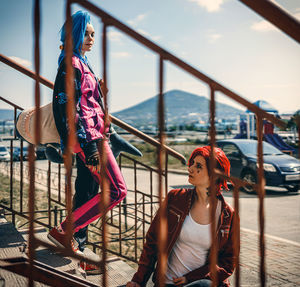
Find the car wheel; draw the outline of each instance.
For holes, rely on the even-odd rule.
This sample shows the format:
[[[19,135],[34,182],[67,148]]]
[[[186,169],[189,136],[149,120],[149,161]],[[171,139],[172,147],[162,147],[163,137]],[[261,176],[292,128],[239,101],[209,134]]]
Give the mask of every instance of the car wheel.
[[[248,182],[252,184],[256,184],[257,180],[256,181],[256,176],[253,172],[249,171],[247,171],[243,174],[242,179],[242,180]],[[256,191],[253,187],[249,185],[250,186],[245,185],[247,186],[243,186],[241,189],[246,192],[251,194],[255,194],[256,192]]]
[[[297,185],[295,186],[286,186],[286,189],[290,192],[297,192],[299,190],[299,186]]]

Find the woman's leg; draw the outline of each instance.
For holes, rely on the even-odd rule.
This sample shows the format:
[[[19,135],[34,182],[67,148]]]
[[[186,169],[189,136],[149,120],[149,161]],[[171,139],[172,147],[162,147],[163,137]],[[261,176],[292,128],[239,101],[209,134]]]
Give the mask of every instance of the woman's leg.
[[[127,193],[127,189],[122,175],[118,165],[115,159],[109,146],[107,140],[104,143],[104,148],[106,155],[107,159],[105,171],[110,184],[110,189],[109,193],[110,199],[109,205],[106,211],[111,209],[124,199]],[[101,193],[99,193],[81,206],[74,210],[72,214],[74,227],[74,233],[85,227],[90,223],[102,216],[103,212],[100,208],[99,203],[101,200]],[[99,183],[101,179],[99,173],[95,172],[91,174],[95,180]],[[62,230],[66,230],[66,219],[61,225]],[[79,154],[80,158],[84,158],[83,154]]]
[[[75,193],[73,199],[73,211],[80,207],[94,197],[98,193],[99,189],[99,184],[92,174],[90,170],[86,166],[84,162],[78,154],[76,156],[77,175],[75,183]],[[82,252],[87,239],[87,226],[75,232],[73,237],[78,243],[78,247]]]

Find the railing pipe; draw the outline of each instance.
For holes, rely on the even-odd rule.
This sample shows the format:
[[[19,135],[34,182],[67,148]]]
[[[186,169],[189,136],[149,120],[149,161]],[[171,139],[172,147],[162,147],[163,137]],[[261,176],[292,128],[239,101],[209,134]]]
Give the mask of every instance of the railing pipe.
[[[257,154],[258,170],[257,172],[258,176],[258,180],[257,191],[259,199],[259,226],[260,234],[259,238],[260,254],[260,276],[261,286],[265,286],[266,282],[265,273],[265,251],[264,228],[264,206],[265,188],[264,190],[265,182],[264,178],[263,159],[263,120],[260,115],[256,115],[257,133],[258,142],[257,147]]]
[[[300,22],[294,17],[280,7],[274,1],[262,0],[258,1],[248,0],[238,0],[267,20],[285,33],[299,43],[300,43]]]
[[[157,262],[158,270],[158,287],[165,286],[165,277],[167,262],[167,254],[166,250],[167,242],[167,229],[166,204],[166,200],[162,200],[165,198],[164,188],[162,179],[163,169],[165,157],[164,142],[165,138],[164,131],[164,101],[163,94],[164,72],[164,60],[160,55],[159,60],[159,99],[157,107],[158,111],[159,137],[160,145],[158,148],[158,157],[157,161],[158,169],[158,190],[160,207],[159,212],[159,218],[158,243],[158,264]]]
[[[72,154],[74,145],[76,141],[75,136],[75,118],[74,87],[74,70],[72,64],[73,47],[72,32],[71,4],[71,0],[67,0],[66,5],[66,20],[65,27],[66,31],[65,48],[65,57],[64,59],[66,66],[65,88],[67,97],[66,112],[67,119],[69,131],[67,137],[67,144],[64,161],[64,165],[66,170],[66,207],[67,211],[66,232],[67,241],[69,242],[67,249],[71,250],[71,243],[73,232],[72,203],[72,184],[71,180],[72,168]]]
[[[48,222],[49,226],[52,226],[51,213],[51,161],[48,160],[48,169],[47,176],[48,174],[47,179],[47,185],[48,201]]]
[[[10,208],[13,209],[13,161],[12,159],[13,155],[11,151],[10,158]],[[12,152],[13,148],[13,143],[14,142],[10,141],[10,149]]]
[[[210,262],[210,270],[212,281],[212,286],[218,286],[217,281],[218,282],[216,266],[217,262],[218,244],[216,233],[216,219],[215,221],[216,213],[217,200],[216,193],[216,183],[215,185],[216,179],[215,168],[216,164],[215,159],[215,153],[214,149],[215,145],[215,88],[212,84],[210,87],[210,128],[209,132],[210,138],[210,145],[211,149],[209,159],[209,169],[210,179],[209,194],[210,210],[211,228],[210,233],[211,231],[211,237],[210,258],[209,256]]]
[[[30,144],[29,149],[29,166],[30,174],[29,197],[29,241],[28,239],[29,247],[29,267],[28,286],[34,286],[33,277],[34,268],[35,248],[35,243],[34,226],[35,212],[34,214],[35,206],[35,167],[34,146]],[[34,62],[36,75],[39,76],[40,72],[40,0],[35,0],[34,3]],[[35,129],[34,132],[34,137],[37,144],[39,143],[40,137],[40,110],[39,112],[40,104],[40,87],[37,79],[35,82],[35,106],[37,110],[36,118],[34,124]]]
[[[37,80],[42,84],[52,89],[54,88],[54,84],[45,78],[39,75],[38,77],[36,74],[36,73],[23,66],[19,64],[15,61],[1,54],[0,55],[0,61],[1,61],[11,67],[26,75],[34,80]],[[24,109],[8,101],[1,97],[0,96],[1,100],[2,100],[21,110],[23,110]]]
[[[102,286],[107,287],[108,278],[107,271],[105,267],[106,262],[107,258],[107,239],[106,216],[107,218],[106,211],[109,204],[109,193],[110,187],[107,175],[105,169],[107,162],[107,158],[106,149],[104,148],[105,140],[101,140],[101,146],[99,151],[101,156],[101,172],[100,170],[101,178],[101,185],[102,199],[99,203],[100,210],[104,210],[102,217],[102,258],[101,265],[99,266],[102,270],[103,275],[102,276]],[[107,24],[103,20],[102,37],[102,53],[103,73],[104,87],[102,91],[103,96],[104,108],[104,130],[107,130],[109,127],[108,108],[108,104],[107,93],[108,89],[107,56],[108,45],[107,40]]]
[[[131,126],[117,118],[111,115],[109,115],[110,119],[113,124],[115,124],[123,129],[136,136],[156,147],[157,147],[161,144],[158,141],[143,133]],[[0,55],[0,61],[1,61],[6,64],[30,77],[36,80],[36,76],[34,72],[22,66],[5,56],[1,54]],[[185,164],[185,158],[180,154],[174,150],[166,146],[165,145],[165,149],[169,154],[178,159]],[[42,78],[39,82],[52,89],[54,88],[54,84],[48,80],[44,78]],[[20,107],[3,98],[0,95],[0,99],[9,104],[21,110],[23,110],[24,109]]]
[[[233,224],[234,228],[233,229],[237,232],[234,232],[233,237],[234,254],[235,266],[235,285],[236,287],[240,286],[240,266],[239,262],[240,262],[239,258],[240,244],[240,232],[239,213],[239,194],[240,186],[238,185],[234,185],[233,196],[234,194],[234,205],[235,215]]]

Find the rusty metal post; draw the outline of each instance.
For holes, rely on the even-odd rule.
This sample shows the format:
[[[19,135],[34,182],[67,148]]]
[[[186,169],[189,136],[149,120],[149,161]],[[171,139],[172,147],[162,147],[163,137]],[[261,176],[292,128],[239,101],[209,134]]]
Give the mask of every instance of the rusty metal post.
[[[142,207],[143,209],[142,214],[143,218],[142,223],[142,233],[143,241],[144,243],[145,235],[145,194],[143,194],[142,197]]]
[[[166,206],[166,200],[162,200],[164,195],[162,177],[163,173],[164,159],[165,151],[163,147],[165,139],[164,130],[164,100],[163,96],[164,64],[162,56],[160,54],[159,61],[159,90],[158,113],[159,135],[159,139],[160,145],[158,149],[158,185],[159,203],[160,207],[159,212],[159,218],[158,243],[159,241],[158,248],[159,252],[158,257],[158,286],[165,286],[165,275],[167,263],[166,244],[167,246],[167,229]]]
[[[154,171],[150,170],[150,196],[151,212],[151,222],[153,219],[153,172]]]
[[[215,159],[215,153],[214,149],[215,145],[215,88],[212,84],[210,87],[210,128],[209,132],[210,136],[210,144],[211,150],[209,160],[210,165],[209,169],[210,181],[209,191],[210,195],[209,197],[210,203],[211,232],[211,239],[212,241],[210,253],[210,270],[212,281],[212,286],[217,286],[218,282],[216,267],[217,261],[217,255],[218,249],[216,237],[216,226],[215,215],[217,203],[216,192],[216,184],[215,186],[216,179],[216,175],[214,171],[216,166]]]
[[[134,203],[135,211],[134,210],[135,218],[135,233],[134,231],[135,237],[135,260],[137,260],[137,228],[137,207],[138,209],[137,200],[137,178],[136,161],[134,161],[134,191],[135,199]]]
[[[98,150],[101,156],[101,185],[102,199],[100,203],[100,210],[103,210],[102,221],[102,255],[101,268],[103,273],[102,278],[102,286],[107,287],[108,278],[107,271],[105,267],[107,258],[107,240],[106,219],[107,209],[109,202],[109,195],[110,185],[105,171],[106,167],[107,157],[104,146],[105,142],[108,139],[104,138],[101,142],[100,152],[98,148]],[[107,23],[103,22],[102,37],[102,52],[103,72],[104,88],[102,89],[104,106],[104,130],[106,131],[109,126],[108,107],[107,94],[108,90],[107,65]]]
[[[123,204],[119,203],[118,210],[119,208],[119,253],[122,254],[122,209],[121,205]]]
[[[262,1],[242,0],[238,0],[254,11],[281,30],[300,44],[300,22],[294,17],[277,5],[275,1],[265,1],[267,0]]]
[[[167,196],[168,190],[168,155],[169,154],[165,153],[165,167],[164,171],[165,181],[165,196]]]
[[[236,265],[235,274],[235,285],[236,287],[240,286],[240,264],[239,260],[240,242],[240,232],[239,213],[239,192],[240,186],[237,184],[235,184],[233,193],[234,195],[234,205],[235,215],[233,225],[233,229],[237,231],[233,234],[233,237],[234,253],[235,267]]]
[[[17,109],[18,108],[14,107],[14,126],[16,126],[17,116]],[[16,128],[14,128],[14,139],[18,138],[16,136]]]
[[[58,164],[58,201],[60,204],[61,200],[61,164]]]
[[[29,149],[29,164],[30,176],[29,199],[29,238],[28,242],[29,248],[29,271],[28,286],[34,286],[33,279],[34,266],[35,250],[34,222],[35,187],[35,169],[34,146],[30,144]],[[34,51],[35,65],[35,69],[36,75],[40,75],[40,48],[39,44],[40,38],[40,0],[34,0],[34,32],[35,36],[34,41],[35,41],[34,45],[35,49]],[[37,111],[36,118],[34,126],[35,126],[35,143],[38,145],[40,141],[40,88],[38,78],[36,78],[35,85],[35,107]]]
[[[258,191],[257,189],[259,200],[259,219],[260,235],[259,239],[260,253],[260,276],[261,286],[265,286],[266,282],[265,273],[265,249],[264,226],[264,204],[265,190],[264,188],[265,184],[263,164],[263,119],[260,114],[256,114],[257,134],[258,142],[257,146],[257,150],[258,172],[257,170],[258,178]]]
[[[48,201],[48,224],[50,227],[52,226],[51,222],[52,224],[51,215],[51,161],[48,160],[48,164],[47,179],[47,185]]]
[[[13,143],[14,142],[10,141],[10,152],[11,150],[10,159],[10,208],[13,209],[13,164],[12,157]]]
[[[65,32],[66,36],[65,43],[65,53],[66,75],[65,84],[67,99],[66,111],[68,126],[68,139],[66,148],[65,152],[64,163],[66,171],[66,198],[67,220],[66,235],[67,233],[67,241],[70,243],[72,239],[73,231],[72,206],[72,201],[71,197],[72,193],[71,179],[72,169],[72,154],[74,145],[76,141],[75,130],[75,114],[74,91],[74,72],[72,64],[73,47],[72,34],[72,27],[73,25],[71,15],[71,0],[67,0],[66,5],[66,15]],[[69,244],[69,249],[71,252],[71,244]]]
[[[22,156],[23,150],[23,140],[21,140],[20,143],[20,212],[23,212],[23,160]]]
[[[54,225],[57,226],[58,222],[57,218],[58,216],[58,212],[56,204],[54,207]]]

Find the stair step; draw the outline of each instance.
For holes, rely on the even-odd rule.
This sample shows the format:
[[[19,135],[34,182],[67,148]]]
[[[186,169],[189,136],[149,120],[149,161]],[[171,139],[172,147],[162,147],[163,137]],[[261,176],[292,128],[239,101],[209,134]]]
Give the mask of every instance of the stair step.
[[[67,273],[72,278],[75,276],[81,280],[85,280],[98,285],[102,285],[102,275],[86,275],[84,271],[78,267],[79,260],[68,257],[65,257],[57,253],[42,246],[39,246],[35,251],[35,258],[39,267],[39,264],[41,268],[49,266],[48,269],[52,272],[56,270],[62,274]],[[27,260],[27,257],[25,253],[25,247],[29,234],[28,235],[29,230],[27,229],[18,230],[9,222],[0,222],[0,260],[6,260],[10,258],[19,258],[24,257],[23,260]],[[107,258],[106,268],[107,272],[108,286],[116,286],[125,285],[132,277],[135,272],[133,268],[117,257],[115,256]],[[5,280],[5,286],[26,286],[27,282],[27,279],[19,275],[0,268],[0,279]],[[53,245],[47,238],[48,231],[44,228],[35,228],[35,236],[39,239]],[[99,256],[95,254],[92,250],[85,248],[84,254],[87,258],[99,260]],[[45,286],[47,285],[37,282],[36,286]]]

